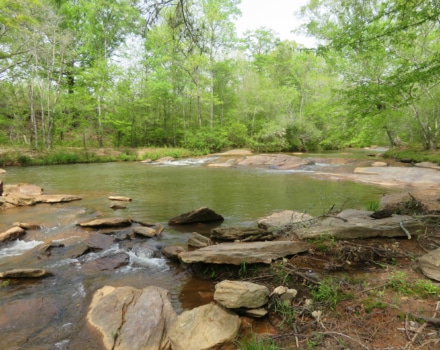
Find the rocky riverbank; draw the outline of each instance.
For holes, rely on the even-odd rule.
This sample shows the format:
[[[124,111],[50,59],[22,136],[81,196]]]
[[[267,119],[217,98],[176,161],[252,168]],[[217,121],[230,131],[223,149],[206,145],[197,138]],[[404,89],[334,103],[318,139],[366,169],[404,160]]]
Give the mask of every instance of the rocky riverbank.
[[[102,343],[97,348],[114,349],[235,349],[251,339],[283,348],[307,348],[324,349],[344,347],[352,349],[411,348],[428,348],[440,344],[440,336],[436,330],[440,274],[439,253],[440,239],[438,197],[434,173],[427,178],[401,169],[406,175],[393,175],[395,180],[384,180],[384,186],[400,187],[404,192],[383,197],[376,213],[348,209],[338,212],[331,210],[317,218],[293,211],[279,211],[257,221],[253,227],[218,227],[206,232],[194,232],[184,246],[169,246],[153,251],[142,243],[160,236],[165,228],[161,224],[137,221],[127,217],[97,217],[78,222],[76,233],[88,238],[66,246],[55,241],[36,247],[27,260],[27,266],[0,272],[4,281],[41,278],[57,275],[57,270],[45,271],[31,267],[41,260],[76,257],[81,268],[97,275],[101,271],[117,271],[128,264],[128,254],[116,252],[91,260],[86,257],[109,248],[116,242],[127,247],[138,256],[166,255],[171,261],[179,261],[187,267],[187,271],[216,280],[215,290],[205,305],[179,314],[170,306],[166,290],[156,287],[141,288],[106,286],[95,291],[86,320],[98,333]],[[304,170],[317,165],[312,161],[284,155],[242,156],[233,155],[229,160],[222,157],[209,162],[231,166],[258,166],[277,171]],[[31,185],[22,185],[6,189],[4,204],[14,202],[14,208],[40,203],[43,190]],[[190,225],[224,221],[221,214],[203,207],[170,219],[168,225]],[[39,230],[37,223],[19,223],[10,229],[26,236],[26,230]],[[350,176],[370,176],[377,181],[381,177],[386,179],[385,172],[367,174],[353,170]],[[112,205],[123,206],[130,198],[108,198]],[[3,312],[0,324],[7,326],[12,319],[9,312]],[[36,313],[40,304],[35,302],[36,309],[28,309]],[[12,235],[3,240],[16,239]]]

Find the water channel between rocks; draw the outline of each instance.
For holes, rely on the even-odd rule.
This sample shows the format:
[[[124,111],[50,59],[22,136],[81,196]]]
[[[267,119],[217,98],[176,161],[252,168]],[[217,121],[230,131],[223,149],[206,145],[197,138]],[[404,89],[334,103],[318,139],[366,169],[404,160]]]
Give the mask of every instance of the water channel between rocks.
[[[36,267],[50,270],[54,276],[41,280],[23,281],[11,280],[9,285],[0,287],[0,349],[102,349],[99,338],[88,326],[85,318],[92,295],[99,288],[106,285],[142,288],[151,285],[160,286],[170,291],[171,300],[177,312],[207,303],[211,300],[213,289],[212,282],[196,278],[184,267],[166,260],[159,254],[162,246],[177,243],[185,243],[189,233],[196,231],[202,233],[211,228],[203,225],[176,228],[166,225],[169,218],[205,205],[225,217],[224,226],[253,226],[258,218],[269,214],[275,210],[289,209],[303,211],[313,215],[323,214],[333,205],[346,208],[362,209],[388,191],[382,188],[348,182],[334,182],[312,179],[309,172],[318,171],[319,165],[303,171],[283,171],[242,168],[210,168],[203,165],[177,162],[172,165],[151,165],[140,163],[83,164],[17,168],[9,168],[1,178],[5,184],[28,183],[42,186],[46,194],[69,194],[82,196],[83,200],[64,204],[41,204],[31,207],[12,209],[0,213],[0,230],[4,231],[18,221],[42,225],[42,230],[29,230],[24,238],[0,246],[0,271],[16,268]],[[111,252],[128,251],[131,264],[112,272],[102,271],[97,273],[82,267],[87,262],[109,253],[109,251],[92,253],[81,259],[68,259],[56,255],[45,258],[37,257],[34,248],[51,241],[69,243],[84,241],[92,231],[78,228],[76,224],[98,216],[107,217],[128,217],[136,220],[160,223],[166,227],[160,239],[144,239],[140,245],[156,252],[152,255],[118,243],[111,248]],[[125,210],[112,211],[108,197],[112,195],[120,195],[132,198]]]

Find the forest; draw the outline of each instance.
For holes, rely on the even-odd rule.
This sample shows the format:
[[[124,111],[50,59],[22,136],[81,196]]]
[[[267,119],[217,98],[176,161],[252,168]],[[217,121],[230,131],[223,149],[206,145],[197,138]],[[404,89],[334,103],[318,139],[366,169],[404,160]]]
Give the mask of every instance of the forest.
[[[181,147],[200,152],[209,152],[236,147],[247,147],[259,152],[324,150],[375,145],[418,147],[425,150],[436,150],[439,143],[440,121],[440,0],[310,0],[298,15],[305,24],[301,30],[316,39],[316,48],[307,48],[293,41],[281,40],[273,30],[264,27],[238,35],[233,22],[240,16],[239,0],[0,0],[0,145],[45,150],[57,147]]]

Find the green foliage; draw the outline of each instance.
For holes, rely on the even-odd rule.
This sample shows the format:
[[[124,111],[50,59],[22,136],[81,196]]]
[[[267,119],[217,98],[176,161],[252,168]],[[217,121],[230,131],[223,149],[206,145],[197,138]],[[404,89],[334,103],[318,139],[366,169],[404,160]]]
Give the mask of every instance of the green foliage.
[[[375,309],[385,309],[389,307],[389,305],[380,300],[379,300],[375,298],[367,298],[362,301],[365,311],[368,313],[370,313]]]
[[[0,284],[0,288],[6,287],[10,284],[10,280],[3,280],[5,281],[1,281]]]
[[[296,312],[294,308],[290,305],[290,302],[280,300],[276,299],[273,308],[275,313],[282,318],[282,325],[286,324],[287,326],[292,327],[293,327],[295,320],[296,316]]]
[[[372,201],[371,200],[368,204],[367,202],[367,208],[365,208],[369,211],[374,211],[372,212],[379,210],[380,206],[380,200],[376,200]]]
[[[332,309],[336,306],[337,303],[350,297],[351,296],[347,294],[340,289],[339,285],[336,281],[331,278],[327,278],[322,280],[317,287],[311,290],[313,301],[318,303],[322,303]]]

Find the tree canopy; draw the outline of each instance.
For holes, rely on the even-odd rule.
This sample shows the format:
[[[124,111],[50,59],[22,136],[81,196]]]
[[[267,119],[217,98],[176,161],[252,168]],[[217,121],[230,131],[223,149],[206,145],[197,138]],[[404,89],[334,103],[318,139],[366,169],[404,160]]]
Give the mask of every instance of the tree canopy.
[[[304,151],[367,146],[372,144],[391,145],[411,144],[434,150],[438,147],[440,127],[440,32],[440,0],[311,0],[301,11],[305,31],[318,40],[316,49],[306,48],[293,41],[281,40],[273,30],[262,27],[238,37],[234,23],[240,15],[238,0],[5,0],[0,3],[0,143],[6,145],[25,145],[39,149],[61,146],[101,147],[182,146],[203,152],[235,147],[249,147],[259,151]]]

